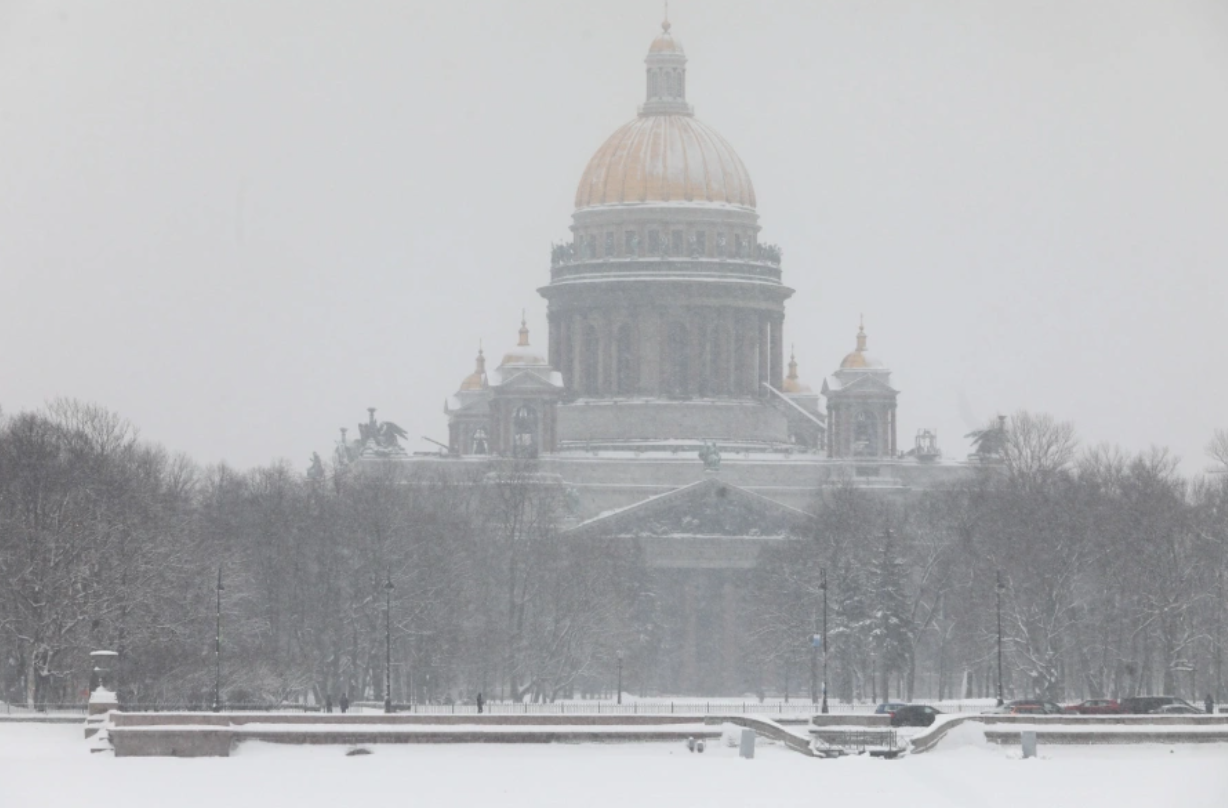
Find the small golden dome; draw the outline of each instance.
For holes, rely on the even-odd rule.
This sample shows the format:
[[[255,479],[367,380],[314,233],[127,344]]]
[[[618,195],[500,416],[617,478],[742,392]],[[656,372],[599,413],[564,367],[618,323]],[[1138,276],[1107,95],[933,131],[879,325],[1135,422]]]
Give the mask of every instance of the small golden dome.
[[[508,365],[548,365],[547,360],[531,348],[529,342],[529,331],[523,315],[517,346],[504,355],[500,367]]]
[[[475,370],[461,382],[459,391],[475,391],[483,389],[486,383],[485,370],[485,362],[483,350],[479,346],[479,351],[475,363]]]
[[[864,354],[859,351],[855,351],[845,356],[840,365],[841,369],[863,369],[868,367]]]
[[[675,53],[681,55],[685,54],[681,44],[674,39],[670,33],[671,25],[667,19],[662,24],[662,33],[655,38],[650,47],[650,54],[663,53]]]
[[[840,369],[879,369],[883,367],[881,362],[866,353],[867,339],[864,327],[864,321],[862,319],[857,336],[857,348],[843,359],[840,365]]]
[[[790,361],[788,365],[789,372],[782,384],[782,392],[789,394],[798,394],[811,393],[814,391],[810,387],[800,380],[797,373],[797,364],[794,353],[791,348]]]

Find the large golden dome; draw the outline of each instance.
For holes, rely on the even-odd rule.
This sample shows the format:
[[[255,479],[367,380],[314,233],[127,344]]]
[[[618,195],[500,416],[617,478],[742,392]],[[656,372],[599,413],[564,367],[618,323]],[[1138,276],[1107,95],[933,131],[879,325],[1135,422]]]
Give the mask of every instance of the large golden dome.
[[[755,208],[756,200],[750,176],[741,160],[728,142],[710,127],[688,115],[644,115],[618,129],[592,157],[581,179],[576,196],[576,207],[654,202],[698,202],[719,203]]]
[[[707,203],[755,208],[756,200],[749,173],[731,145],[713,129],[694,118],[686,97],[686,58],[680,44],[669,34],[669,21],[663,22],[661,34],[652,42],[647,58],[647,95],[638,117],[615,131],[590,159],[576,193],[576,209],[596,206],[647,203]]]

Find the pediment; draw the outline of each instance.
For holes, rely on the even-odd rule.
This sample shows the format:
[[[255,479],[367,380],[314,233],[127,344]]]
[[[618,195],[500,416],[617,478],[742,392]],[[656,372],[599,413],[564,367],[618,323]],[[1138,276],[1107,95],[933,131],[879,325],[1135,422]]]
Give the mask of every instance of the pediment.
[[[838,386],[834,384],[829,387],[828,383],[824,381],[823,394],[827,396],[836,395],[895,395],[899,392],[881,378],[870,375],[864,375],[846,382],[841,382]]]
[[[555,392],[560,388],[550,380],[530,371],[523,371],[504,381],[494,389],[497,394],[510,391],[522,392],[529,391]]]
[[[722,481],[714,475],[692,484],[591,519],[575,527],[570,532],[588,535],[612,535],[642,537],[679,537],[780,538],[804,535],[809,529],[814,518],[807,513]]]

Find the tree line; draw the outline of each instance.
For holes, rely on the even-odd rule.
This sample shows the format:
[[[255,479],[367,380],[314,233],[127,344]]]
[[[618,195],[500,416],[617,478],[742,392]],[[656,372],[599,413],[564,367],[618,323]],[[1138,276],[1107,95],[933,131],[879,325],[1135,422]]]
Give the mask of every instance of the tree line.
[[[118,651],[117,687],[125,704],[207,706],[215,688],[214,625],[221,602],[221,698],[228,705],[334,700],[420,702],[474,697],[544,701],[612,691],[616,665],[647,695],[670,695],[668,622],[652,594],[670,580],[650,570],[634,540],[568,536],[568,487],[532,461],[502,460],[452,466],[390,462],[334,464],[326,475],[306,475],[281,463],[240,472],[223,465],[204,467],[147,442],[120,416],[94,405],[62,399],[36,411],[0,416],[0,700],[30,705],[83,701],[90,676],[90,650]],[[1228,575],[1228,473],[1186,480],[1162,449],[1131,456],[1107,448],[1079,449],[1071,425],[1025,413],[1012,417],[997,457],[947,488],[887,497],[849,483],[819,490],[810,534],[766,548],[745,589],[737,650],[745,659],[742,692],[808,694],[811,665],[826,657],[831,699],[993,696],[997,685],[997,604],[1001,601],[1004,688],[1007,696],[1119,696],[1158,691],[1224,696],[1225,580]],[[813,650],[825,593],[828,605],[826,654]]]
[[[1021,413],[1009,419],[994,461],[955,485],[899,498],[884,497],[850,484],[823,493],[813,539],[779,546],[760,561],[753,652],[773,661],[774,677],[807,683],[810,660],[823,655],[797,639],[819,633],[825,580],[828,602],[828,694],[839,699],[996,697],[998,693],[998,649],[1001,636],[1003,697],[1043,697],[1054,701],[1160,693],[1226,698],[1225,632],[1228,616],[1228,433],[1218,432],[1208,451],[1219,466],[1210,474],[1189,480],[1178,472],[1178,460],[1162,448],[1131,455],[1103,445],[1080,451],[1074,428],[1049,416]]]
[[[633,549],[604,540],[564,541],[559,533],[565,491],[558,480],[521,461],[498,461],[446,478],[399,463],[337,464],[325,479],[314,479],[279,463],[241,473],[224,466],[204,467],[141,441],[130,424],[102,407],[58,400],[39,412],[25,412],[0,420],[0,699],[32,705],[83,701],[88,686],[91,649],[116,650],[120,698],[129,704],[208,705],[215,686],[215,618],[221,602],[221,697],[226,704],[368,699],[404,702],[476,696],[547,700],[600,686],[624,637],[638,567]]]

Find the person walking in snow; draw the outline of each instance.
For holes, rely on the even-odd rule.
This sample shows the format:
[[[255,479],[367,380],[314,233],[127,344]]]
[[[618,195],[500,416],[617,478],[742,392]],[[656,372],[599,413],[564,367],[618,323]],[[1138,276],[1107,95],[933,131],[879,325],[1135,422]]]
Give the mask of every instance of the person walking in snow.
[[[333,703],[332,699],[331,694],[326,694],[325,701],[325,713],[333,713]]]
[[[1205,709],[1206,713],[1211,714],[1215,713],[1215,707],[1214,702],[1212,696],[1208,693],[1205,699]]]
[[[476,701],[477,711],[480,715],[483,711],[484,701],[482,694],[479,692],[476,697]]]
[[[346,713],[348,709],[349,704],[348,693],[343,692],[339,700],[339,705],[341,713]]]

